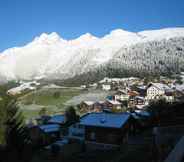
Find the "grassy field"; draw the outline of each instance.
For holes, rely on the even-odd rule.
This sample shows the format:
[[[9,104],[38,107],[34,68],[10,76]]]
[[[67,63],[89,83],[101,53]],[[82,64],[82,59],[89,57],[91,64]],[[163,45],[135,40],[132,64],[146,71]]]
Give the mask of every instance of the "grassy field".
[[[83,101],[101,101],[105,100],[106,96],[113,92],[109,92],[100,90],[84,90],[73,88],[63,88],[51,89],[52,88],[47,89],[43,88],[38,90],[30,92],[20,97],[18,101],[20,105],[20,107],[26,119],[27,119],[38,116],[41,109],[44,108],[47,110],[47,114],[51,114],[62,113],[65,111],[66,107],[70,105],[74,105],[75,106]]]
[[[31,92],[19,98],[18,102],[25,118],[29,118],[34,117],[39,115],[39,111],[43,108],[46,108],[48,114],[51,114],[59,112],[64,112],[64,111],[66,107],[65,102],[69,100],[75,96],[80,95],[78,94],[84,93],[81,90],[77,89],[72,89],[66,88],[68,89],[41,89],[34,92]]]

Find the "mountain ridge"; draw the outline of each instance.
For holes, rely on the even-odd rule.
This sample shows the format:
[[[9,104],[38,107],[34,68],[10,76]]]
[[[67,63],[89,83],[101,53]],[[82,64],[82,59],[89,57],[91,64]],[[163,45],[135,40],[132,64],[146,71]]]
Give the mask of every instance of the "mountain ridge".
[[[164,29],[144,31],[135,33],[127,31],[121,29],[117,29],[112,31],[108,34],[100,38],[96,37],[89,33],[83,35],[76,39],[72,40],[66,40],[62,38],[55,32],[48,34],[44,33],[34,39],[33,41],[22,47],[16,47],[8,49],[1,53],[0,54],[0,76],[6,80],[31,80],[37,77],[41,77],[49,79],[48,77],[54,77],[58,78],[63,79],[71,78],[84,73],[92,71],[113,62],[115,60],[118,60],[118,64],[122,69],[126,63],[121,60],[126,58],[121,57],[124,53],[128,53],[134,48],[138,50],[136,45],[142,45],[142,47],[139,47],[139,52],[135,51],[129,54],[129,57],[136,59],[134,56],[136,52],[141,58],[141,52],[140,48],[144,49],[145,44],[151,44],[151,42],[156,42],[159,44],[163,44],[163,42],[173,42],[177,40],[179,45],[182,50],[176,60],[180,58],[183,60],[183,48],[184,28],[168,28]],[[144,54],[144,60],[149,55],[151,58],[151,54]],[[168,49],[167,43],[165,43],[165,47],[161,47],[167,49]],[[158,47],[154,45],[150,45],[150,47],[155,46],[154,50]],[[172,54],[175,55],[177,51],[172,51]],[[178,43],[169,43],[173,46]],[[122,51],[120,55],[116,54],[120,51]],[[137,63],[142,65],[146,63]],[[131,69],[134,65],[130,65]],[[156,57],[161,58],[160,55]],[[131,61],[128,59],[127,63]],[[119,56],[122,59],[118,59]]]

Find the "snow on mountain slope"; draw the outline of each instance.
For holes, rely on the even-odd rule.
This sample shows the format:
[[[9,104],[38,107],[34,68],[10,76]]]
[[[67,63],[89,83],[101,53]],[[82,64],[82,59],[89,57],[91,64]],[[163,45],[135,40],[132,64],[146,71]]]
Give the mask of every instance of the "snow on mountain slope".
[[[159,41],[165,39],[167,40],[171,38],[184,36],[184,28],[165,28],[167,29],[154,30],[138,32],[138,35],[142,36],[144,42],[145,41],[152,41],[156,40]]]
[[[29,80],[43,76],[47,78],[57,78],[63,79],[75,76],[95,69],[109,62],[120,49],[125,48],[130,48],[136,44],[143,43],[151,41],[159,41],[172,38],[179,37],[184,37],[184,28],[170,28],[166,29],[157,30],[149,31],[145,31],[136,33],[130,32],[120,29],[112,31],[107,35],[101,38],[97,38],[89,33],[87,33],[74,40],[66,40],[62,38],[55,32],[48,34],[44,33],[37,37],[30,43],[23,47],[10,48],[1,53],[0,54],[0,74],[1,78],[6,78],[6,80],[18,79],[22,79]]]

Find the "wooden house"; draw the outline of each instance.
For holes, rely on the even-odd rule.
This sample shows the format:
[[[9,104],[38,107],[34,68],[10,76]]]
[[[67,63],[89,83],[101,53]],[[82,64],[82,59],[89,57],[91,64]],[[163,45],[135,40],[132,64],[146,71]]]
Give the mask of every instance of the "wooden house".
[[[102,112],[100,113],[90,113],[82,117],[79,124],[81,127],[84,133],[84,139],[86,146],[87,149],[113,149],[117,149],[123,144],[127,142],[131,125],[131,117],[129,113],[108,113]]]
[[[145,103],[145,98],[140,96],[136,96],[135,99],[135,104],[138,105],[144,105]]]
[[[83,112],[92,112],[94,108],[94,102],[92,101],[83,101],[82,103],[81,101],[80,107],[80,111]]]
[[[125,90],[118,90],[114,95],[114,99],[118,101],[127,101],[129,99],[129,95],[128,94]]]
[[[105,107],[105,101],[98,101],[94,103],[94,112],[102,112]]]
[[[106,100],[105,105],[106,108],[113,110],[121,110],[122,106],[122,105],[119,101],[113,100]]]

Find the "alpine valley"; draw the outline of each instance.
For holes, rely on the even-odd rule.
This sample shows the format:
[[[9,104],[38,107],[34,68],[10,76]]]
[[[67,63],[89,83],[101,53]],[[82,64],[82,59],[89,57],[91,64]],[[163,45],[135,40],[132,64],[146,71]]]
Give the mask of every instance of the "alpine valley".
[[[0,81],[21,80],[33,80],[37,79],[56,80],[80,79],[83,81],[90,81],[99,80],[106,76],[110,77],[129,76],[152,75],[169,75],[183,71],[184,71],[184,28],[165,28],[167,29],[154,30],[138,32],[139,33],[130,32],[120,29],[114,30],[100,39],[88,33],[83,35],[76,39],[72,40],[66,40],[62,38],[56,33],[48,34],[44,33],[34,39],[33,41],[22,47],[16,47],[8,49],[0,53]]]

